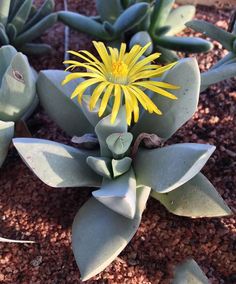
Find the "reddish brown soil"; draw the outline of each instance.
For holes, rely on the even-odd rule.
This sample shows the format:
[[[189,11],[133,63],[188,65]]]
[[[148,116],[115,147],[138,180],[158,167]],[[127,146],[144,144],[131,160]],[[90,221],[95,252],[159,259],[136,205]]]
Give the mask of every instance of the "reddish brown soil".
[[[35,240],[37,244],[10,244],[0,243],[0,283],[15,284],[74,284],[81,283],[79,271],[75,263],[71,248],[71,226],[73,218],[77,211],[90,195],[90,191],[85,189],[53,189],[40,182],[24,164],[13,148],[0,173],[0,220],[1,235],[10,238]],[[162,206],[154,200],[149,200],[141,225],[136,235],[121,255],[103,272],[85,283],[170,283],[174,266],[188,257],[192,257],[197,261],[209,278],[212,283],[236,283],[236,258],[235,254],[236,236],[236,217],[201,219],[193,220],[172,215]],[[233,116],[236,111],[235,102],[236,98],[235,81],[230,80],[209,89],[201,95],[198,111],[192,120],[187,123],[169,142],[191,142],[210,143],[216,145],[217,149],[203,171],[212,182],[228,204],[235,211],[236,206],[235,177],[235,155],[236,151],[235,136],[236,125]],[[62,64],[64,51],[63,39],[64,35],[64,27],[58,24],[44,36],[43,41],[52,42],[54,49],[53,55],[32,60],[32,64],[37,70],[49,68],[63,68]],[[70,144],[70,140],[41,110],[29,120],[29,125],[35,137],[49,139]],[[197,18],[206,19],[218,25],[226,28],[230,12],[198,7]],[[201,69],[209,68],[213,62],[221,57],[224,52],[217,43],[214,51],[206,55],[198,56]],[[91,48],[91,42],[89,38],[84,35],[74,32],[70,32],[71,37],[70,44],[70,49]],[[94,5],[88,0],[70,1],[69,8],[87,14],[94,14]],[[62,1],[57,1],[57,11],[63,8]]]

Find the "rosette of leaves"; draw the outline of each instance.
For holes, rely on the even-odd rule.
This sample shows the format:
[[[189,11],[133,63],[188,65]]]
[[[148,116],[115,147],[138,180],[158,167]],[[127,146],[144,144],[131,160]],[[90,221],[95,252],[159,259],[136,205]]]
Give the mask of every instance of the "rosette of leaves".
[[[162,52],[161,62],[171,62],[176,61],[178,57],[175,51],[196,53],[209,51],[212,47],[211,43],[203,39],[191,37],[176,37],[174,35],[183,30],[186,22],[192,19],[195,13],[195,7],[190,5],[182,6],[172,10],[174,0],[138,1],[104,0],[97,0],[96,3],[98,13],[98,17],[87,17],[78,13],[63,11],[58,12],[58,19],[75,30],[86,33],[103,41],[109,41],[118,47],[121,41],[130,42],[130,47],[136,44],[143,46],[152,41],[152,45],[145,54],[150,54],[153,50]]]
[[[54,7],[54,0],[45,0],[41,7],[38,10],[34,4],[33,6],[33,0],[4,0],[0,2],[0,46],[11,44],[19,51],[21,51],[26,54],[41,54],[49,52],[52,48],[48,45],[43,43],[37,43],[33,41],[38,38],[57,21],[57,14],[53,13]]]
[[[231,32],[222,29],[212,24],[202,20],[196,20],[192,21],[186,22],[186,26],[193,29],[198,32],[200,32],[214,40],[218,41],[227,51],[228,49],[228,54],[220,60],[207,71],[201,74],[201,90],[203,91],[211,85],[219,82],[226,79],[236,76],[236,21],[234,24]]]
[[[110,123],[110,109],[103,118],[98,118],[97,109],[91,112],[88,105],[89,92],[84,96],[82,105],[75,99],[69,99],[72,91],[82,79],[70,82],[67,86],[62,86],[61,82],[65,77],[65,72],[58,70],[48,70],[40,72],[37,84],[37,90],[42,105],[55,122],[71,136],[87,137],[84,141],[85,146],[90,146],[98,141],[100,149],[80,149],[47,140],[27,138],[14,138],[14,144],[26,165],[46,184],[53,187],[93,187],[92,196],[79,210],[75,217],[72,228],[72,249],[83,280],[88,279],[105,269],[120,253],[133,237],[139,226],[146,203],[150,195],[164,205],[171,213],[192,218],[201,217],[225,216],[231,214],[230,210],[213,186],[200,171],[216,148],[206,144],[184,143],[151,149],[143,147],[137,147],[139,139],[146,133],[153,134],[145,136],[150,138],[147,142],[158,137],[162,142],[171,137],[193,114],[196,110],[199,98],[200,84],[200,72],[195,59],[183,59],[164,75],[163,81],[183,88],[172,91],[179,99],[175,101],[167,100],[159,96],[153,96],[152,100],[163,110],[164,115],[158,116],[144,112],[137,123],[128,129],[124,107],[122,107],[114,124]]]
[[[9,46],[4,46],[0,48],[0,63],[1,61],[0,70],[0,167],[1,167],[7,155],[9,145],[14,134],[14,124],[20,120],[28,112],[36,98],[35,73],[30,66],[27,57],[21,53],[16,51],[15,47]]]

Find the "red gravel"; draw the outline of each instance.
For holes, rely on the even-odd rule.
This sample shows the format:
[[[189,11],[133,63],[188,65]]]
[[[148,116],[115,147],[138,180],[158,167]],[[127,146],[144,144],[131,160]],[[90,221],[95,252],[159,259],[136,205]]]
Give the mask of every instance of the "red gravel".
[[[38,180],[23,163],[13,148],[0,173],[0,226],[2,235],[11,238],[36,240],[36,244],[25,245],[0,243],[0,283],[9,284],[15,283],[26,284],[70,284],[81,283],[78,269],[75,263],[71,249],[71,224],[77,211],[90,195],[90,191],[85,189],[54,189],[47,186]],[[140,228],[131,242],[118,258],[103,272],[85,283],[170,283],[174,266],[188,257],[193,257],[200,265],[212,283],[236,283],[236,258],[235,254],[236,236],[236,217],[221,218],[199,219],[192,220],[172,215],[162,206],[154,200],[149,200]],[[235,211],[236,205],[236,196],[235,189],[236,179],[235,173],[236,133],[236,124],[233,116],[236,112],[235,105],[236,98],[235,81],[230,80],[209,89],[201,95],[199,108],[193,119],[188,122],[169,142],[189,142],[212,143],[218,147],[203,171],[216,187],[231,208]],[[54,55],[32,60],[32,63],[37,70],[45,68],[63,68],[62,64],[64,52],[63,42],[64,30],[62,24],[58,24],[43,38],[47,42],[53,41]],[[29,121],[29,125],[35,137],[49,139],[66,143],[70,143],[70,139],[41,111]],[[222,27],[226,27],[230,12],[199,7],[197,17],[202,19],[206,19]],[[205,69],[224,54],[218,43],[215,50],[207,55],[198,56],[201,69]],[[91,46],[90,39],[83,35],[71,31],[70,49],[84,48]],[[94,7],[90,0],[70,1],[69,8],[87,14],[92,14]],[[63,8],[62,1],[57,1],[57,11]]]

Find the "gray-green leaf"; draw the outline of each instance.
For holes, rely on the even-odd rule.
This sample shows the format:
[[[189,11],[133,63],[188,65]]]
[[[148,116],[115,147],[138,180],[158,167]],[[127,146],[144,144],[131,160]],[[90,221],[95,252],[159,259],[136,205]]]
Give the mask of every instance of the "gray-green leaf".
[[[104,179],[102,184],[101,189],[97,190],[92,193],[95,198],[109,208],[114,211],[128,218],[133,219],[135,215],[136,205],[136,181],[133,170],[131,168],[128,172],[117,178],[112,180],[108,179]]]
[[[72,81],[64,86],[61,85],[61,83],[69,72],[65,72],[60,70],[46,70],[40,72],[37,82],[37,92],[39,96],[40,102],[50,117],[65,131],[72,136],[81,136],[87,133],[91,133],[95,131],[85,116],[81,107],[76,98],[72,100],[70,97],[72,93],[76,86],[80,83],[82,79]]]
[[[112,157],[112,153],[109,149],[107,145],[106,140],[108,136],[114,133],[120,133],[127,132],[126,114],[125,109],[126,108],[122,107],[119,112],[115,121],[112,125],[111,122],[111,114],[107,116],[100,120],[98,124],[96,125],[95,130],[96,133],[99,141],[101,153],[101,156],[108,157]]]
[[[111,152],[115,155],[120,155],[125,154],[128,150],[131,144],[133,139],[133,135],[131,133],[125,132],[127,133],[114,133],[108,136],[106,140],[107,145]]]
[[[136,214],[135,218],[131,220],[120,215],[111,210],[99,202],[94,198],[92,198],[87,202],[84,205],[78,212],[74,220],[72,228],[72,246],[74,255],[81,274],[82,280],[84,281],[96,275],[104,269],[115,259],[131,240],[138,228],[141,220],[142,213],[144,209],[151,189],[146,187],[142,187],[137,190],[137,201]]]
[[[149,186],[155,191],[162,193],[169,192],[179,187],[194,177],[201,170],[215,149],[215,146],[206,144],[186,143],[181,144],[177,144],[158,149],[150,150],[144,149],[140,149],[134,161],[134,169],[137,180],[137,184]]]
[[[93,170],[99,175],[103,177],[105,177],[111,179],[112,177],[111,161],[109,158],[101,157],[95,157],[89,156],[86,161],[87,161],[87,163],[90,167]]]
[[[161,81],[176,85],[180,87],[180,89],[171,91],[177,98],[177,100],[172,100],[157,94],[153,94],[152,97],[153,102],[158,106],[163,113],[162,115],[158,116],[154,114],[149,114],[148,112],[144,112],[137,124],[133,127],[131,132],[136,136],[142,132],[153,133],[162,138],[168,139],[173,134],[187,121],[190,119],[196,110],[199,98],[200,86],[200,71],[196,60],[188,58],[180,60],[178,64],[164,75]]]
[[[112,159],[112,166],[113,176],[116,177],[117,177],[127,172],[130,168],[132,163],[132,159],[129,157],[125,157],[122,159],[118,160]]]
[[[174,277],[172,284],[209,284],[209,282],[206,276],[196,262],[192,259],[191,259],[177,266],[175,270]]]
[[[26,56],[21,53],[17,53],[13,58],[10,65],[7,69],[3,77],[0,92],[0,99],[1,103],[0,106],[0,119],[6,121],[16,121],[21,118],[21,117],[33,101],[36,93],[34,75],[29,64]]]
[[[14,133],[14,122],[6,122],[0,121],[0,167],[1,167],[7,155],[10,142],[13,137]]]
[[[166,34],[169,35],[174,35],[180,32],[186,28],[185,23],[189,21],[194,17],[196,10],[195,6],[191,5],[184,5],[172,10],[168,17],[165,24],[171,27],[171,30]]]
[[[13,141],[14,145],[25,163],[43,182],[52,187],[99,187],[101,183],[101,177],[99,176],[87,165],[86,160],[89,155],[94,155],[95,157],[97,153],[92,151],[90,152],[84,151],[62,144],[42,139],[20,138],[15,138]]]
[[[153,191],[152,196],[156,199],[160,201],[170,212],[177,215],[195,218],[204,217],[217,217],[226,216],[232,214],[231,210],[229,208],[214,187],[203,174],[199,173],[193,178],[181,186],[170,192],[164,194]]]

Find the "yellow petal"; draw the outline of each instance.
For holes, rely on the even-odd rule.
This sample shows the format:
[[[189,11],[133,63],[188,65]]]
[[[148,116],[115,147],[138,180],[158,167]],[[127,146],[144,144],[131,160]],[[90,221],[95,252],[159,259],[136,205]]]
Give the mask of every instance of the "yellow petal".
[[[123,60],[124,55],[126,51],[126,44],[124,43],[122,43],[120,48],[119,59],[119,60]]]
[[[180,86],[178,86],[164,82],[155,81],[149,80],[151,81],[142,81],[142,83],[146,83],[154,85],[158,87],[170,89],[175,90],[180,89]]]
[[[106,70],[110,70],[109,69],[111,65],[111,59],[104,44],[105,43],[93,41],[93,43],[101,59],[104,63]]]
[[[134,121],[136,124],[139,118],[139,109],[137,97],[133,94],[131,94],[131,96],[133,104],[134,120]]]
[[[141,46],[139,45],[134,45],[130,51],[130,52],[125,54],[124,56],[124,60],[125,64],[129,65],[130,63],[138,53],[141,49]]]
[[[139,59],[145,52],[151,44],[151,42],[147,44],[143,47],[141,49],[136,55],[133,59],[129,64],[129,68],[131,69]]]
[[[71,60],[68,60],[63,62],[65,64],[72,64],[72,65],[77,67],[80,68],[78,67],[83,67],[90,70],[91,71],[98,73],[101,75],[103,75],[103,70],[98,65],[94,63],[93,65],[87,63],[83,63]]]
[[[121,89],[120,85],[116,84],[115,83],[114,95],[115,99],[114,100],[113,108],[112,109],[111,119],[111,123],[112,125],[115,121],[119,111],[121,102]]]
[[[94,63],[92,60],[86,57],[81,54],[79,53],[81,52],[78,52],[70,50],[66,52],[68,52],[68,53],[76,56],[90,63]]]
[[[117,61],[118,59],[119,53],[117,48],[114,48],[108,47],[109,50],[111,55],[112,61],[113,62]]]
[[[130,126],[131,122],[133,109],[132,105],[132,101],[130,93],[128,91],[126,86],[125,85],[121,85],[121,87],[123,91],[125,99],[126,116],[126,120],[128,125]]]
[[[150,90],[156,93],[158,93],[162,95],[171,99],[176,99],[178,98],[174,95],[165,90],[162,89],[149,83],[141,82],[135,82],[137,83],[132,83],[137,86],[141,86]]]
[[[103,114],[106,108],[111,95],[112,89],[113,91],[114,86],[113,84],[109,84],[107,88],[102,99],[98,115],[99,115],[100,118]]]
[[[176,62],[172,63],[171,63],[162,67],[158,68],[154,73],[152,77],[154,77],[162,75],[162,74],[170,69],[178,63]]]
[[[131,76],[136,73],[140,71],[145,65],[147,65],[151,62],[160,57],[160,53],[156,53],[152,54],[145,58],[141,60],[136,64],[133,67],[130,71],[129,75]]]
[[[104,91],[105,87],[110,83],[106,82],[103,82],[101,83],[97,86],[93,92],[92,96],[91,96],[89,104],[90,110],[91,111],[93,110],[101,94]]]
[[[143,97],[141,92],[140,91],[142,90],[140,90],[134,86],[130,86],[126,89],[128,89],[130,93],[134,94],[137,98],[138,100],[141,104],[145,110],[148,110],[145,99]]]
[[[72,73],[66,76],[64,80],[62,81],[62,85],[66,84],[72,80],[76,80],[75,79],[86,77],[97,78],[105,79],[99,75],[95,73],[81,72],[77,72],[79,73]]]
[[[99,78],[91,78],[93,79],[89,79],[85,81],[84,81],[78,85],[74,91],[71,96],[71,99],[76,98],[74,97],[79,96],[78,99],[78,100],[81,104],[82,96],[83,94],[88,87],[99,82],[103,81],[103,78],[102,80]]]
[[[141,102],[140,98],[141,99],[144,100],[148,110],[150,113],[154,112],[158,114],[162,114],[161,112],[148,96],[140,89],[134,86],[131,87],[137,92],[134,93],[138,100]]]

